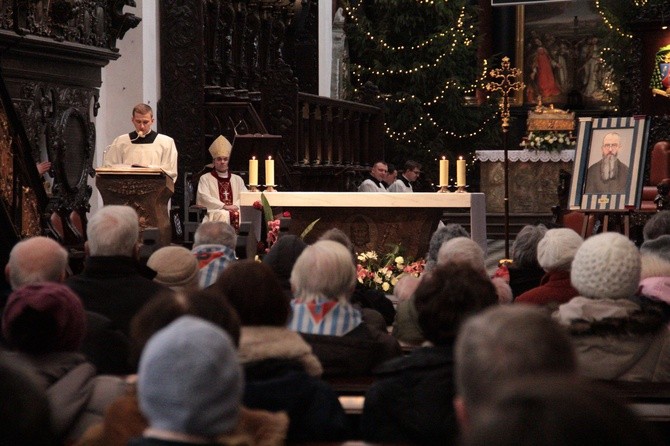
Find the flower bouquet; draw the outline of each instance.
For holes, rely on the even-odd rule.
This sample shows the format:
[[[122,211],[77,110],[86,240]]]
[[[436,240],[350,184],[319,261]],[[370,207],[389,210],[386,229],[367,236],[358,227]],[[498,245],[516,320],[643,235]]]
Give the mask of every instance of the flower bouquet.
[[[375,251],[370,251],[357,254],[357,281],[369,288],[379,290],[387,294],[392,294],[395,286],[403,275],[411,275],[415,277],[419,277],[423,271],[425,266],[425,260],[421,259],[416,261],[412,261],[404,258],[401,254],[401,250],[400,245],[393,245],[391,251],[381,256]]]
[[[576,141],[569,132],[547,131],[530,131],[520,144],[520,147],[525,149],[539,151],[539,150],[552,152],[553,151],[560,151],[574,148]]]

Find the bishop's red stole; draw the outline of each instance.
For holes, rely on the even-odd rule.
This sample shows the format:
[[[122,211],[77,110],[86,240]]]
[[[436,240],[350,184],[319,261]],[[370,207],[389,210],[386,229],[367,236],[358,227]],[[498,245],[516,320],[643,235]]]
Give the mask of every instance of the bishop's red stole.
[[[231,174],[224,178],[218,175],[215,169],[210,173],[216,178],[218,185],[219,195],[219,199],[226,205],[233,205],[233,194],[232,187],[230,182]],[[239,219],[240,215],[238,210],[229,210],[230,223],[236,231],[239,230]]]

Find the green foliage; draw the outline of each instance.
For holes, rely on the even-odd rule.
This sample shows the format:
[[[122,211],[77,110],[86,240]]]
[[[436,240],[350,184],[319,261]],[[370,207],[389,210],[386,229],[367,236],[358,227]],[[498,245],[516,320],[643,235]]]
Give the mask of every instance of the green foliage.
[[[311,232],[314,227],[320,220],[320,218],[318,218],[310,223],[303,231],[300,235],[300,238],[304,240],[305,237]]]
[[[260,196],[265,220],[267,222],[274,220],[272,209],[267,198],[262,191]]]
[[[439,1],[432,3],[413,0],[351,0],[348,10],[347,29],[354,87],[359,88],[369,81],[379,88],[386,114],[388,132],[386,144],[388,161],[400,165],[410,158],[421,162],[426,173],[435,180],[437,167],[436,159],[444,155],[453,160],[460,155],[467,158],[475,149],[497,147],[499,140],[499,120],[494,118],[498,106],[492,101],[474,107],[466,102],[466,96],[475,96],[474,87],[481,88],[485,67],[478,62],[477,51],[478,24],[476,7],[466,0]]]

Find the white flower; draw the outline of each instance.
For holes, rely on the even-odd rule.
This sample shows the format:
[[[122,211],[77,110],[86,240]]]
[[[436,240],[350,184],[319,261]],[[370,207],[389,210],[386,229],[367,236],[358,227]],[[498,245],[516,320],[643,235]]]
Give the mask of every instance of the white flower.
[[[399,279],[395,276],[391,278],[391,285],[395,286],[397,283]]]
[[[386,292],[387,291],[390,289],[390,286],[388,282],[384,282],[382,285],[382,290]]]
[[[395,263],[399,265],[404,263],[404,258],[401,256],[399,256],[395,258]]]
[[[380,284],[384,281],[383,280],[382,277],[381,277],[377,275],[376,275],[373,280],[375,283]]]

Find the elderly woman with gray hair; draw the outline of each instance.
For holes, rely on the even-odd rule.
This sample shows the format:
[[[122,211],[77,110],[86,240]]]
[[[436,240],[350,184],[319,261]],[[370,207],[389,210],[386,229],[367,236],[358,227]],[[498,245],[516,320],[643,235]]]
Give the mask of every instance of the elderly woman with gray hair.
[[[301,333],[323,365],[325,377],[337,375],[364,375],[370,373],[373,367],[385,360],[401,354],[401,349],[396,340],[387,333],[376,329],[367,323],[364,313],[349,302],[356,280],[356,271],[349,252],[342,244],[327,240],[322,240],[306,248],[297,260],[292,272],[290,280],[295,297],[291,303],[293,312],[288,325],[290,329]]]
[[[512,293],[508,284],[501,278],[489,278],[486,270],[484,253],[480,246],[470,238],[462,237],[455,237],[444,243],[438,251],[436,267],[453,264],[467,265],[491,283],[494,287],[499,303],[512,303]],[[397,316],[393,329],[393,334],[403,345],[416,346],[421,345],[425,340],[425,336],[418,323],[418,315],[415,296],[410,299],[402,302],[398,305]],[[424,281],[422,276],[418,286]]]
[[[547,227],[541,224],[536,225],[527,225],[522,228],[517,235],[512,245],[512,264],[507,267],[507,271],[509,278],[509,282],[514,298],[531,289],[540,285],[541,280],[545,273],[544,269],[539,265],[537,257],[537,252],[538,245],[547,232]]]

